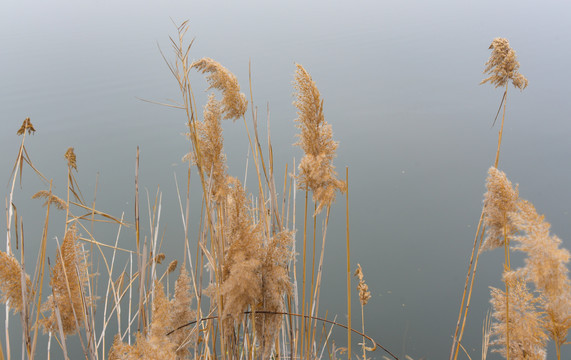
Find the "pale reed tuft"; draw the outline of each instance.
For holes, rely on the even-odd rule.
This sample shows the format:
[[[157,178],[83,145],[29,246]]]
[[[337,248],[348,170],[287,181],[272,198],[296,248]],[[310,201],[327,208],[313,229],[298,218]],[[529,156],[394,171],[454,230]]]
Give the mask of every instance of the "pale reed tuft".
[[[28,134],[36,133],[35,132],[36,130],[35,129],[31,122],[29,117],[23,121],[23,122],[21,126],[17,132],[17,135],[23,135],[27,130]]]
[[[232,119],[236,120],[244,115],[247,109],[247,103],[246,96],[240,92],[240,88],[236,77],[226,68],[214,60],[209,58],[203,58],[192,63],[191,68],[195,68],[203,73],[208,73],[207,78],[210,85],[208,89],[215,88],[223,92],[222,109],[222,113],[224,113],[224,119]]]
[[[569,271],[567,267],[571,256],[568,250],[560,248],[561,240],[556,236],[549,233],[550,225],[542,215],[538,215],[532,203],[520,199],[517,204],[518,212],[511,215],[511,220],[521,235],[513,238],[520,243],[515,249],[526,252],[525,267],[519,271],[528,279],[534,283],[537,290],[542,294],[544,301],[543,306],[547,316],[546,328],[558,346],[565,344],[568,332],[571,327],[571,283],[569,277]]]
[[[509,306],[509,323],[506,323],[506,295],[502,290],[491,287],[491,302],[493,309],[493,316],[496,320],[492,326],[490,335],[495,339],[489,344],[495,347],[491,350],[499,353],[505,357],[507,356],[506,345],[506,329],[509,333],[509,350],[510,358],[515,359],[544,360],[546,357],[545,347],[547,342],[547,336],[544,330],[544,321],[542,315],[537,308],[540,300],[536,298],[528,291],[525,281],[514,276],[507,281],[510,283]]]
[[[285,230],[272,237],[266,246],[263,251],[263,260],[261,270],[262,287],[261,296],[258,300],[258,308],[265,311],[276,312],[285,312],[284,296],[290,294],[292,289],[287,266],[293,255],[292,251],[292,247],[294,239],[294,232]],[[257,336],[261,341],[261,348],[262,358],[266,359],[270,358],[274,343],[282,323],[282,314],[257,314],[255,323]]]
[[[227,174],[226,157],[223,151],[223,141],[221,121],[222,109],[221,103],[215,99],[213,94],[211,94],[203,114],[204,118],[203,122],[196,123],[200,153],[200,156],[192,156],[195,163],[200,159],[202,169],[206,177],[211,178],[213,182],[212,191],[215,200],[220,200],[225,196]]]
[[[192,290],[191,279],[186,269],[183,265],[175,285],[175,291],[174,298],[170,303],[170,311],[172,315],[170,328],[174,330],[196,319],[196,313],[191,309],[193,299]],[[190,355],[189,346],[195,342],[194,332],[192,327],[187,326],[177,330],[169,336],[170,341],[175,345],[176,356],[180,359],[185,359]]]
[[[230,176],[228,183],[228,188],[226,212],[226,225],[224,231],[225,238],[228,245],[224,260],[224,264],[222,272],[222,284],[220,290],[224,300],[224,308],[222,316],[224,320],[234,319],[234,323],[238,323],[249,306],[254,308],[262,293],[262,283],[259,275],[262,267],[261,245],[262,241],[261,229],[259,224],[254,224],[248,210],[246,194],[239,180]],[[225,321],[226,326],[230,325],[232,321]]]
[[[66,152],[64,156],[68,163],[68,167],[71,169],[75,169],[77,172],[77,163],[76,156],[74,152],[74,148],[73,147],[69,147]]]
[[[523,75],[518,72],[520,65],[517,59],[515,51],[511,48],[507,39],[503,38],[495,38],[489,48],[492,49],[492,53],[489,59],[486,63],[486,67],[483,73],[488,73],[490,76],[482,81],[481,84],[488,82],[492,83],[496,87],[503,87],[511,80],[514,87],[518,88],[522,91],[528,85],[528,81]]]
[[[170,341],[166,334],[170,330],[171,320],[171,316],[169,302],[160,283],[155,281],[154,296],[152,304],[152,321],[146,338],[140,333],[136,333],[136,343],[133,345],[129,345],[122,342],[118,333],[116,336],[113,344],[108,356],[108,360],[136,360],[140,359],[155,360],[161,360],[165,359],[172,360],[176,360],[175,344]]]
[[[338,144],[332,138],[332,126],[325,121],[323,111],[323,101],[314,82],[309,74],[301,65],[297,64],[294,87],[296,91],[296,100],[294,104],[298,110],[297,114],[296,125],[302,132],[296,136],[300,139],[294,145],[300,146],[304,152],[304,156],[300,161],[298,179],[301,189],[313,191],[313,199],[318,203],[317,214],[321,211],[324,206],[329,206],[334,202],[337,189],[343,193],[346,187],[345,183],[337,179],[337,175],[332,164]]]
[[[71,226],[65,234],[64,240],[60,248],[56,257],[56,263],[52,271],[50,283],[54,294],[49,296],[47,302],[42,305],[42,313],[51,309],[51,315],[39,321],[46,332],[53,332],[58,330],[58,318],[56,314],[56,307],[57,305],[61,319],[63,333],[69,335],[74,333],[79,330],[77,325],[82,326],[85,314],[83,300],[89,303],[90,299],[85,297],[84,288],[87,284],[88,280],[87,264],[85,262],[85,256],[77,242],[78,236],[75,226]]]
[[[47,206],[49,204],[54,205],[57,209],[62,210],[66,210],[67,208],[67,203],[63,200],[49,191],[43,190],[41,190],[32,196],[32,199],[45,199],[43,206]]]
[[[360,264],[359,263],[354,275],[355,277],[356,275],[359,279],[359,283],[357,287],[359,291],[359,297],[360,301],[363,306],[367,304],[371,297],[371,294],[368,288],[368,286],[364,281],[364,274],[363,272]]]
[[[488,170],[488,176],[486,182],[487,191],[484,195],[484,222],[486,226],[486,238],[481,248],[481,251],[493,249],[504,246],[505,237],[511,236],[516,231],[509,220],[509,213],[516,210],[516,202],[518,198],[518,191],[517,187],[514,189],[511,182],[507,179],[506,174],[493,167]]]
[[[9,306],[14,312],[18,312],[23,309],[22,292],[22,267],[16,258],[0,250],[0,290],[2,293],[0,300],[3,304],[9,301]],[[26,294],[29,298],[33,287],[32,286],[29,276],[25,273],[26,285]]]

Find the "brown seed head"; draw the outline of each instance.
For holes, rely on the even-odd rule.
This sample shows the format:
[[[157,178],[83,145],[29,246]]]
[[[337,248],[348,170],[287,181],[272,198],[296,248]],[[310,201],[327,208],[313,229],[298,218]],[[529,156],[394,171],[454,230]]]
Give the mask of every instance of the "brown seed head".
[[[528,80],[521,74],[518,71],[520,65],[517,59],[515,51],[511,48],[507,39],[503,38],[495,38],[489,48],[492,49],[492,53],[489,59],[486,63],[486,67],[483,73],[488,73],[490,76],[482,81],[481,84],[488,82],[492,83],[496,87],[505,86],[508,81],[512,81],[513,86],[522,90],[528,85]]]
[[[370,291],[368,290],[368,286],[364,281],[364,274],[360,265],[359,263],[354,275],[355,277],[356,275],[359,279],[359,283],[357,287],[359,291],[359,295],[360,301],[363,306],[367,304],[371,297],[372,297]]]
[[[69,147],[66,152],[65,155],[65,159],[67,159],[68,165],[69,168],[77,170],[76,156],[74,152],[74,148],[73,147]]]
[[[21,311],[23,307],[22,294],[22,268],[18,260],[4,252],[0,250],[0,290],[2,293],[0,300],[3,304],[9,301],[9,307],[16,312]],[[26,281],[26,296],[30,298],[32,289],[31,282],[29,277],[26,273],[25,277]]]
[[[32,196],[32,199],[36,199],[38,198],[45,199],[43,206],[47,206],[49,204],[53,204],[57,209],[62,210],[66,210],[67,208],[67,203],[63,200],[49,191],[43,190],[41,190]]]
[[[484,195],[484,222],[486,226],[486,238],[482,246],[481,250],[490,250],[504,245],[505,238],[513,235],[515,229],[511,223],[510,218],[510,213],[516,210],[516,202],[518,198],[518,192],[517,187],[514,189],[511,182],[507,178],[505,174],[492,166],[488,171],[488,176],[486,182],[487,191]]]
[[[240,87],[236,78],[229,70],[214,60],[209,58],[204,58],[192,63],[191,68],[195,68],[203,73],[208,73],[207,78],[210,85],[208,89],[214,88],[222,91],[223,96],[222,105],[222,112],[225,114],[224,119],[232,119],[236,120],[244,115],[247,109],[247,103],[246,96],[240,92]]]
[[[23,121],[23,122],[20,128],[17,132],[17,135],[23,135],[27,130],[28,134],[36,133],[34,132],[36,131],[31,122],[29,117]]]
[[[294,86],[296,93],[296,100],[294,104],[298,110],[297,114],[296,125],[301,131],[295,144],[301,147],[305,153],[300,163],[298,178],[301,189],[313,191],[313,198],[318,204],[317,213],[321,211],[323,207],[331,205],[335,199],[336,191],[345,192],[346,183],[337,179],[335,169],[332,163],[335,156],[338,143],[333,141],[331,125],[325,121],[323,111],[323,101],[314,82],[309,74],[301,65],[297,64]]]

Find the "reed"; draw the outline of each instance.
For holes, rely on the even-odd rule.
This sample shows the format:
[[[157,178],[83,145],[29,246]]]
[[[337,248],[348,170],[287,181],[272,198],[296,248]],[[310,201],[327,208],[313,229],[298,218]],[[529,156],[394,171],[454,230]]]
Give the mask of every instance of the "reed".
[[[568,274],[569,252],[559,247],[561,242],[556,236],[549,233],[549,225],[542,216],[538,214],[531,203],[520,198],[517,186],[513,186],[504,172],[498,170],[499,156],[506,111],[508,83],[521,90],[527,87],[528,81],[519,71],[519,63],[513,50],[506,39],[496,37],[491,45],[492,53],[484,71],[490,75],[481,82],[505,88],[496,119],[503,107],[501,126],[498,135],[498,144],[494,165],[489,169],[486,184],[487,191],[484,195],[484,203],[469,264],[459,316],[450,357],[456,359],[466,321],[479,256],[482,251],[504,248],[504,267],[502,278],[505,284],[505,291],[491,287],[492,321],[486,319],[483,332],[482,359],[486,358],[489,347],[507,359],[545,359],[548,339],[554,341],[557,359],[561,360],[561,347],[567,343],[567,336],[571,323],[571,289]],[[526,254],[525,265],[513,270],[510,255],[512,251],[521,251]]]
[[[146,214],[142,215],[139,188],[139,148],[135,156],[133,224],[95,208],[96,193],[88,204],[77,179],[79,161],[72,147],[67,150],[66,196],[59,197],[48,179],[33,165],[25,145],[26,137],[36,131],[28,117],[16,132],[22,139],[12,171],[6,205],[7,239],[5,251],[0,251],[0,301],[6,304],[5,347],[0,347],[0,359],[12,359],[14,316],[20,317],[22,360],[40,357],[124,360],[141,359],[308,359],[337,358],[342,353],[365,360],[378,348],[394,359],[399,359],[365,332],[365,306],[372,297],[359,264],[355,273],[361,312],[361,331],[354,329],[351,302],[349,170],[345,169],[345,180],[339,180],[333,164],[338,147],[331,125],[325,119],[325,102],[306,68],[296,63],[294,78],[297,142],[304,154],[292,173],[276,174],[269,125],[266,146],[262,146],[250,77],[249,101],[231,71],[213,59],[205,58],[190,62],[191,45],[185,39],[189,23],[183,22],[171,42],[175,60],[166,62],[180,90],[181,102],[162,104],[180,110],[185,118],[189,151],[184,157],[186,181],[182,193],[175,175],[184,238],[180,244],[182,258],[167,259],[161,248],[167,236],[161,224],[163,193],[147,194]],[[571,326],[571,282],[567,274],[571,256],[530,202],[520,199],[518,190],[498,168],[509,83],[522,90],[527,86],[514,53],[506,39],[494,39],[485,71],[489,76],[481,82],[505,88],[498,113],[503,110],[494,165],[489,169],[482,213],[475,237],[450,356],[456,360],[461,347],[479,256],[485,250],[504,248],[504,290],[491,289],[492,312],[484,324],[482,356],[485,360],[489,348],[508,359],[545,359],[548,340],[553,340],[559,360]],[[331,319],[320,307],[326,241],[331,211],[338,193],[346,195],[347,325]],[[28,195],[43,202],[46,214],[35,269],[25,262],[24,227],[14,199],[15,192],[28,193],[14,186],[26,167],[47,186]],[[248,183],[248,167],[243,182],[229,172],[224,147],[224,120],[243,120],[255,173]],[[200,112],[190,78],[192,71],[206,76],[210,93]],[[58,225],[63,239],[50,240],[53,209],[65,211],[65,220]],[[116,241],[109,243],[95,237],[95,226],[117,227]],[[336,347],[331,337],[334,326],[348,330],[346,347]],[[296,192],[303,192],[303,229],[296,229]],[[526,257],[522,267],[511,264],[510,253],[520,250]],[[195,220],[198,226],[191,228],[190,209],[200,208]],[[196,180],[199,194],[191,199],[191,182]],[[352,335],[362,339],[355,354]],[[275,180],[284,178],[281,195]],[[141,217],[148,217],[148,228],[141,223]],[[251,123],[245,119],[250,104]],[[82,354],[71,353],[80,346]]]
[[[302,65],[296,64],[294,80],[296,124],[300,131],[296,145],[303,149],[303,157],[291,175],[285,167],[283,194],[277,192],[273,150],[268,123],[267,149],[262,146],[251,84],[249,102],[231,71],[209,57],[190,62],[191,45],[185,39],[189,24],[185,22],[178,27],[177,37],[171,38],[174,61],[167,63],[179,87],[182,102],[165,105],[182,110],[186,118],[189,152],[182,159],[187,166],[186,194],[181,196],[177,181],[177,192],[185,236],[181,248],[185,256],[167,262],[161,248],[165,236],[161,226],[162,192],[147,196],[148,230],[141,223],[141,202],[139,190],[139,148],[135,156],[134,227],[123,219],[95,208],[96,190],[90,206],[86,201],[77,178],[79,161],[74,148],[69,147],[64,156],[67,163],[66,195],[60,198],[52,190],[52,186],[31,161],[24,145],[25,137],[36,130],[28,117],[17,132],[22,138],[11,179],[12,186],[7,207],[8,234],[6,251],[0,251],[0,299],[21,318],[23,359],[41,357],[101,359],[257,359],[298,358],[317,359],[338,352],[331,341],[332,326],[346,328],[349,334],[348,353],[351,358],[351,332],[363,337],[363,356],[377,348],[376,342],[364,332],[364,314],[362,309],[362,332],[322,316],[319,306],[324,267],[325,245],[330,212],[338,192],[347,192],[347,182],[338,179],[333,163],[338,145],[333,139],[332,126],[325,121],[324,102],[314,81]],[[34,276],[29,276],[24,261],[24,237],[13,200],[17,178],[27,166],[50,187],[35,192],[32,198],[42,200],[46,210],[43,234]],[[223,137],[224,119],[244,120],[255,171],[254,191],[228,172]],[[193,71],[206,76],[210,93],[202,112],[198,112],[189,75]],[[297,191],[305,191],[305,221],[307,225],[309,203],[313,202],[312,227],[306,225],[300,235],[295,232],[295,204]],[[196,198],[202,210],[193,237],[190,228],[190,185],[194,168],[202,191]],[[62,241],[49,239],[48,227],[54,208],[65,212]],[[113,244],[95,238],[94,227],[117,226],[117,236]],[[296,237],[304,239],[302,274],[296,274]],[[11,359],[10,323],[7,316],[5,349],[0,349],[1,358]],[[39,327],[47,338],[47,349],[38,349]],[[14,239],[21,245],[21,255],[12,252]],[[48,292],[43,288],[46,269],[50,275]],[[249,103],[253,119],[250,124],[245,120]],[[169,279],[180,270],[171,292]],[[365,284],[360,282],[361,300],[366,298]],[[83,355],[75,354],[73,344],[80,344]],[[130,240],[121,239],[125,228]],[[305,246],[309,235],[314,246]],[[374,344],[371,348],[365,347],[365,340]],[[56,253],[48,257],[49,249],[54,248]],[[349,209],[347,205],[347,226],[349,222]],[[325,325],[331,326],[327,336]]]

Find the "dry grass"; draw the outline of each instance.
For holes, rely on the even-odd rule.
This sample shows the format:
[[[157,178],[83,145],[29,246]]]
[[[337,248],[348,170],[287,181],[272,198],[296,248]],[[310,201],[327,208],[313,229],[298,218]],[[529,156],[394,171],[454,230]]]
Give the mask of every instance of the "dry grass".
[[[527,87],[528,81],[519,71],[519,63],[507,39],[495,38],[491,45],[492,53],[484,71],[490,75],[482,83],[490,82],[497,87],[505,87],[499,112],[503,103],[502,122],[498,137],[498,146],[494,166],[489,169],[486,184],[487,191],[484,195],[484,205],[474,242],[474,248],[470,262],[456,330],[449,359],[457,358],[468,311],[479,256],[482,251],[504,248],[504,270],[501,277],[505,283],[505,291],[491,287],[491,300],[494,322],[485,322],[483,334],[482,359],[486,358],[489,346],[507,359],[545,359],[547,342],[550,338],[555,344],[557,360],[561,360],[561,347],[567,343],[568,332],[571,327],[571,283],[568,275],[569,251],[560,248],[561,240],[549,232],[550,225],[545,221],[544,216],[538,214],[531,203],[519,197],[518,189],[508,179],[505,173],[497,169],[504,123],[508,86],[509,82],[521,90]],[[514,250],[525,252],[524,266],[512,270],[511,254]],[[463,317],[462,326],[458,336],[458,329]]]
[[[183,110],[186,117],[190,152],[183,159],[189,166],[185,193],[178,192],[185,237],[180,247],[184,257],[167,262],[161,248],[163,234],[160,227],[162,194],[158,191],[153,200],[148,194],[149,231],[145,231],[140,223],[138,152],[136,156],[134,233],[127,232],[133,240],[119,242],[122,229],[131,227],[124,220],[96,209],[94,202],[87,204],[77,180],[78,160],[72,147],[63,155],[67,163],[67,195],[64,200],[53,193],[51,184],[30,161],[24,142],[35,130],[28,117],[17,132],[22,141],[12,174],[9,201],[13,201],[16,180],[26,165],[51,186],[36,192],[31,198],[43,199],[46,214],[37,265],[32,279],[27,275],[23,257],[24,243],[22,229],[8,227],[7,252],[0,252],[0,288],[3,302],[21,316],[23,358],[52,357],[68,359],[82,356],[70,353],[71,343],[80,343],[85,359],[219,359],[322,358],[325,354],[338,352],[325,331],[325,324],[342,327],[363,337],[363,353],[377,349],[376,343],[366,334],[320,316],[319,301],[323,272],[325,241],[330,210],[337,191],[347,192],[346,183],[338,179],[332,164],[338,144],[332,139],[332,126],[325,121],[323,103],[316,85],[303,67],[298,64],[295,77],[296,105],[298,110],[299,146],[305,151],[297,175],[285,173],[282,195],[276,189],[271,139],[268,134],[267,151],[261,147],[256,111],[252,111],[252,124],[248,127],[246,116],[248,102],[235,76],[221,64],[209,58],[189,62],[190,47],[184,40],[188,27],[184,22],[172,42],[175,60],[167,63],[179,86],[182,102],[168,105]],[[252,192],[227,170],[222,119],[243,119],[256,171],[256,186]],[[295,194],[299,188],[306,192],[306,218],[310,192],[314,200],[313,233],[304,226],[303,275],[298,281],[296,261]],[[189,233],[191,167],[197,167],[202,194],[193,197],[202,209],[195,237]],[[189,73],[193,69],[205,75],[212,92],[200,115],[194,99]],[[65,210],[64,237],[62,242],[48,239],[50,219],[53,209]],[[95,239],[95,226],[118,226],[115,243]],[[305,260],[309,252],[304,242],[313,235],[312,268],[306,269]],[[6,351],[0,350],[1,356],[11,357],[10,325],[8,317],[6,324]],[[169,279],[180,263],[180,271],[171,294]],[[370,295],[362,281],[359,286],[363,306]],[[47,336],[47,349],[39,348],[40,327]],[[22,247],[20,258],[13,253],[13,234]],[[7,208],[8,225],[18,216],[14,206]],[[44,285],[44,273],[50,274],[48,290]],[[47,254],[49,248],[58,248],[50,258]],[[321,251],[315,244],[320,237],[322,241]],[[364,341],[372,342],[372,348],[365,347]],[[120,258],[127,263],[119,266]]]
[[[40,357],[102,359],[323,359],[327,354],[334,359],[344,353],[366,359],[378,346],[365,332],[365,305],[372,299],[360,265],[354,275],[358,277],[357,289],[361,307],[361,332],[351,328],[351,272],[349,224],[348,168],[345,181],[339,180],[333,164],[338,146],[331,127],[325,119],[324,102],[314,81],[302,65],[296,65],[294,84],[299,146],[304,152],[295,174],[275,175],[271,139],[268,134],[267,149],[262,148],[257,126],[258,121],[250,89],[251,125],[246,121],[248,102],[234,74],[213,59],[189,60],[190,46],[184,41],[188,26],[185,21],[172,41],[175,60],[167,63],[179,87],[182,102],[168,105],[181,110],[186,118],[189,149],[186,192],[177,191],[185,237],[179,245],[182,257],[168,262],[161,250],[164,233],[161,228],[162,193],[147,197],[149,224],[148,232],[140,224],[138,153],[136,159],[134,232],[128,232],[129,240],[118,242],[123,228],[132,226],[120,218],[100,211],[85,201],[76,178],[79,164],[72,147],[67,150],[67,199],[54,195],[51,182],[32,164],[25,147],[26,136],[36,131],[28,117],[16,133],[23,138],[13,168],[6,210],[7,226],[6,251],[0,251],[0,291],[5,305],[20,317],[22,359]],[[450,359],[458,357],[480,251],[503,247],[506,256],[503,277],[507,290],[491,289],[494,323],[485,325],[482,358],[486,357],[488,346],[509,359],[543,359],[549,338],[555,343],[559,360],[571,325],[571,283],[568,276],[569,251],[560,248],[561,241],[549,232],[549,225],[530,203],[521,199],[506,175],[497,169],[505,114],[507,83],[524,90],[528,81],[519,72],[519,64],[506,39],[495,39],[485,70],[490,76],[482,81],[506,87],[502,101],[504,109],[494,166],[489,170],[483,211],[475,238]],[[325,248],[330,211],[338,192],[346,194],[348,326],[324,318],[319,308]],[[50,187],[31,194],[44,200],[45,216],[36,267],[30,272],[25,265],[23,226],[14,205],[15,182],[26,165]],[[222,133],[223,119],[243,119],[255,168],[253,190],[228,173]],[[201,113],[197,108],[189,76],[193,69],[205,75],[210,87],[221,95],[211,94]],[[195,166],[202,192],[192,200],[202,209],[197,218],[198,227],[190,229],[191,169]],[[62,241],[48,239],[50,215],[53,208],[66,211]],[[303,230],[295,228],[295,191],[302,190],[305,196]],[[336,347],[324,325],[347,328],[347,348]],[[96,240],[94,226],[117,226],[116,242]],[[11,358],[13,316],[6,317],[6,349],[0,348],[0,359]],[[525,264],[513,271],[509,253],[515,250],[525,252]],[[361,354],[352,354],[351,333],[361,336]],[[47,335],[47,349],[40,348],[40,327]],[[68,353],[72,342],[81,346],[82,355]],[[275,181],[284,177],[283,191],[279,195]],[[180,272],[171,292],[170,278],[179,268]],[[44,288],[44,273],[50,273],[49,289]],[[398,359],[389,350],[379,345],[391,358]],[[48,259],[48,248],[57,250]],[[302,258],[302,269],[298,269],[297,259]]]

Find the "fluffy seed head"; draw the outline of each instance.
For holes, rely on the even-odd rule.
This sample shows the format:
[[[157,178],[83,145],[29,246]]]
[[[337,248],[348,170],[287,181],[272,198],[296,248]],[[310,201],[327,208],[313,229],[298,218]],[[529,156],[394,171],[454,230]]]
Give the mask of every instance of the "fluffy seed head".
[[[0,290],[2,293],[0,300],[3,304],[9,301],[10,308],[17,312],[21,311],[23,307],[22,294],[22,268],[18,260],[4,252],[0,250]],[[25,277],[26,287],[26,296],[29,297],[32,290],[31,282],[29,277],[26,273]]]
[[[77,171],[77,163],[76,156],[74,152],[74,148],[73,147],[69,147],[66,152],[65,155],[65,159],[66,159],[68,163],[68,167]]]
[[[298,110],[297,114],[296,125],[301,131],[295,144],[301,147],[305,153],[299,165],[298,181],[302,189],[313,191],[313,198],[318,204],[317,212],[321,211],[323,207],[331,205],[335,199],[336,191],[345,192],[346,184],[338,179],[332,162],[335,156],[338,143],[333,141],[331,125],[325,121],[323,111],[323,101],[314,82],[309,74],[301,65],[297,64],[294,86],[296,93],[296,100],[294,104]]]
[[[240,92],[240,88],[236,77],[226,68],[214,60],[209,58],[203,58],[191,64],[191,68],[195,68],[203,73],[208,73],[207,78],[210,85],[208,89],[214,88],[222,91],[223,96],[222,105],[222,111],[224,115],[224,119],[232,119],[236,120],[244,115],[247,109],[247,103],[246,96]]]
[[[505,174],[492,166],[488,171],[488,176],[486,182],[487,191],[484,195],[484,222],[486,226],[486,238],[482,246],[481,250],[490,250],[504,245],[505,237],[510,236],[514,233],[515,229],[509,220],[509,214],[516,210],[516,202],[518,198],[518,192],[517,187],[514,189],[511,182],[507,178]]]
[[[489,48],[492,49],[492,53],[489,59],[486,63],[486,67],[483,73],[488,73],[490,76],[482,81],[481,84],[488,82],[492,83],[496,88],[499,87],[505,86],[508,81],[512,81],[513,86],[522,90],[528,85],[528,81],[523,75],[518,72],[520,65],[517,59],[515,51],[511,48],[507,39],[503,38],[495,38]]]

